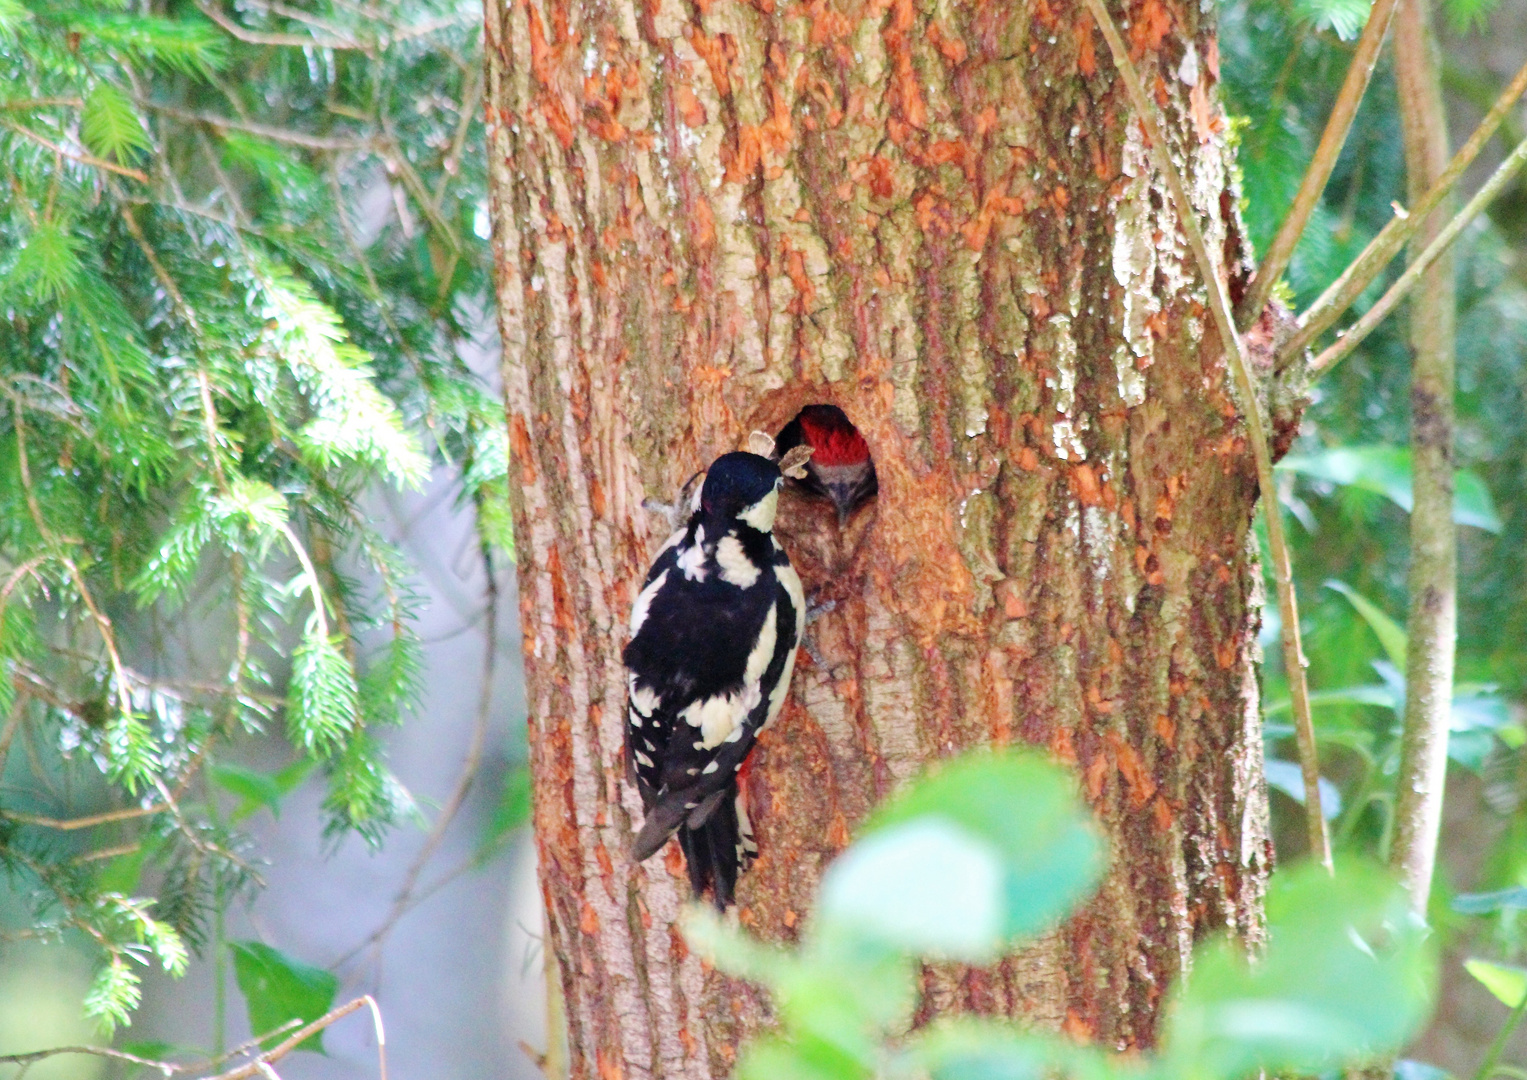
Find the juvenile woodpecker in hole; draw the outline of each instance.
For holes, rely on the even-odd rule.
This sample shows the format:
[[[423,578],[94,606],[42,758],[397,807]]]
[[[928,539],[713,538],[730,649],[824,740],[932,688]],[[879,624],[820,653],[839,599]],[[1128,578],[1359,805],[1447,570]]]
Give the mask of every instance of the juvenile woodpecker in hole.
[[[862,506],[878,494],[878,480],[867,443],[842,410],[832,405],[816,404],[807,406],[779,433],[777,447],[782,454],[799,445],[811,446],[813,455],[806,465],[806,474],[796,485],[812,494],[831,500],[836,508],[840,527]]]
[[[796,474],[809,451],[802,448],[778,462],[748,451],[724,454],[711,465],[691,505],[687,521],[666,542],[647,574],[630,616],[630,640],[622,655],[629,672],[625,746],[628,771],[642,798],[647,817],[632,843],[632,857],[639,862],[653,856],[676,832],[697,897],[709,889],[718,908],[732,904],[737,878],[757,853],[739,782],[758,734],[776,718],[785,702],[806,612],[800,580],[772,532],[784,470]]]

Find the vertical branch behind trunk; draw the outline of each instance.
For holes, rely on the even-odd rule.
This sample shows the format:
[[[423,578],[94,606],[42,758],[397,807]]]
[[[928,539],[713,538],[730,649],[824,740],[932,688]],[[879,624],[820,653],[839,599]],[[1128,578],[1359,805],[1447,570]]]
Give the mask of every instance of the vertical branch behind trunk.
[[[1456,616],[1456,537],[1452,519],[1453,473],[1455,291],[1452,255],[1445,255],[1433,265],[1411,302],[1412,387],[1411,392],[1414,504],[1411,520],[1406,708],[1398,790],[1397,829],[1390,860],[1406,882],[1414,908],[1424,914],[1429,896],[1442,808],[1453,675]],[[1398,90],[1406,155],[1408,198],[1414,205],[1447,167],[1448,144],[1439,77],[1426,0],[1401,0],[1395,21]],[[1446,202],[1434,212],[1413,241],[1413,258],[1445,225],[1451,208]]]

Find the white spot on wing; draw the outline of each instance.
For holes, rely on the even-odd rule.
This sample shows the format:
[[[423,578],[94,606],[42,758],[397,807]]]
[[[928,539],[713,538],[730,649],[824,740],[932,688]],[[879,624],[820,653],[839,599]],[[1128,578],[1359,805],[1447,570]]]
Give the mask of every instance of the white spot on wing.
[[[650,717],[661,703],[661,698],[651,687],[643,686],[639,688],[633,685],[629,697],[634,711],[638,712],[644,717]]]
[[[640,750],[634,752],[635,759],[642,765],[649,768],[653,768],[653,760]]]
[[[721,568],[721,576],[723,580],[745,589],[756,583],[761,573],[760,569],[747,555],[737,537],[729,534],[720,541],[716,551],[716,560]]]
[[[713,760],[701,771],[705,774],[710,774],[716,772],[718,769],[718,762]]]
[[[633,605],[630,623],[630,632],[633,637],[637,634],[649,615],[651,605],[656,595],[662,588],[669,572],[665,570],[642,590]]]
[[[773,489],[766,496],[737,515],[739,520],[762,532],[770,532],[774,522],[779,498],[778,489]]]
[[[711,749],[730,738],[734,742],[743,728],[743,720],[761,701],[761,691],[757,682],[752,682],[739,693],[718,695],[695,701],[679,714],[686,722],[700,730],[701,739],[696,745],[696,749]]]

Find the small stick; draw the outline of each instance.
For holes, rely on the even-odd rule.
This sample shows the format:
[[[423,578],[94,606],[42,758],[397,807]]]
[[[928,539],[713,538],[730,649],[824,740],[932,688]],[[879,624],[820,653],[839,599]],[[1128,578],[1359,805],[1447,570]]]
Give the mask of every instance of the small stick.
[[[1210,301],[1210,307],[1243,402],[1248,439],[1253,449],[1281,613],[1283,649],[1304,785],[1306,821],[1310,850],[1329,872],[1332,868],[1330,842],[1321,805],[1318,763],[1299,629],[1297,602],[1291,571],[1291,561],[1282,525],[1268,444],[1255,390],[1245,359],[1227,294],[1206,243],[1194,209],[1169,154],[1151,104],[1114,21],[1101,0],[1085,0],[1108,44],[1167,183],[1183,228],[1198,263]]]
[[[1237,328],[1244,331],[1260,316],[1276,283],[1282,276],[1303,234],[1341,153],[1346,138],[1364,96],[1397,4],[1397,0],[1377,0],[1372,7],[1319,143],[1288,211],[1253,278],[1238,312]]]
[[[1399,303],[1472,220],[1488,206],[1527,161],[1527,140],[1523,140],[1461,211],[1450,220],[1443,230],[1369,311],[1334,343],[1322,352],[1311,362],[1310,369],[1315,376],[1323,375],[1353,351]]]
[[[1527,89],[1527,63],[1524,63],[1463,146],[1455,154],[1444,171],[1416,204],[1407,211],[1399,211],[1370,242],[1363,251],[1300,317],[1298,329],[1281,350],[1275,367],[1280,372],[1293,361],[1351,305],[1409,241],[1420,226],[1449,193],[1496,131],[1517,101]]]

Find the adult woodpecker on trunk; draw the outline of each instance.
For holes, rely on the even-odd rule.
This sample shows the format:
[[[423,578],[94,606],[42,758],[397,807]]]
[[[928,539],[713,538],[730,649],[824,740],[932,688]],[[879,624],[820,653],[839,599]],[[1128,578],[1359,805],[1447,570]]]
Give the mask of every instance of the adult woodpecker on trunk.
[[[783,474],[799,472],[807,450],[799,449],[778,463],[758,454],[737,451],[718,458],[708,469],[685,524],[669,538],[650,569],[630,615],[631,638],[622,655],[629,672],[625,748],[627,769],[642,798],[647,818],[631,844],[632,858],[645,861],[677,833],[696,896],[709,889],[718,908],[732,904],[737,878],[757,853],[738,780],[759,733],[777,717],[786,698],[806,613],[800,581],[772,532]]]
[[[782,454],[797,446],[810,446],[813,453],[805,467],[805,476],[794,482],[799,489],[830,500],[836,508],[840,529],[862,505],[878,495],[878,481],[868,445],[858,430],[839,407],[825,404],[807,405],[779,432],[776,449]]]

